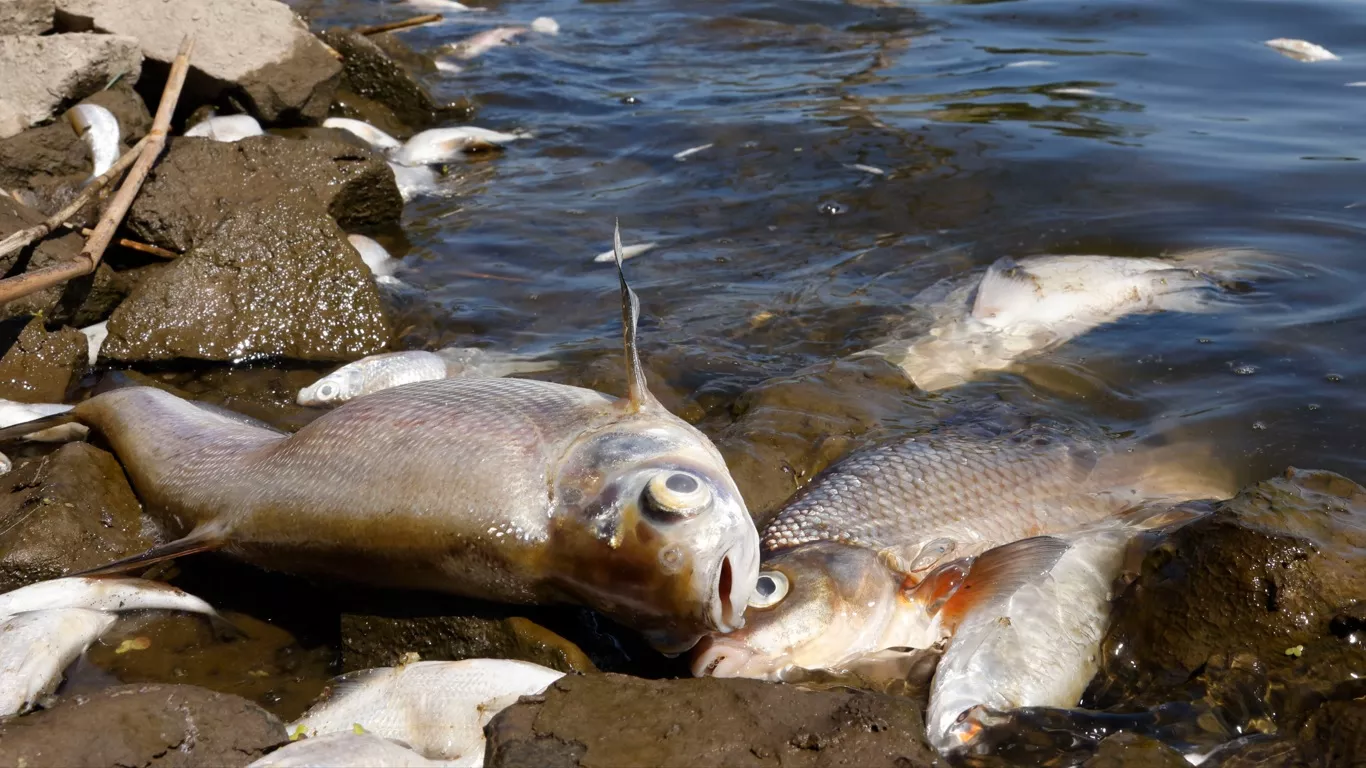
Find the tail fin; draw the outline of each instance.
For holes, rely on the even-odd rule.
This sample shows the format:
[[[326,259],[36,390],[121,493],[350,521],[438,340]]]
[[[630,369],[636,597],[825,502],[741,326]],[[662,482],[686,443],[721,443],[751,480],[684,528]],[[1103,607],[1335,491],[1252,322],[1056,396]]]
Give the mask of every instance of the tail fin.
[[[1250,289],[1249,282],[1281,272],[1284,260],[1270,253],[1248,248],[1228,248],[1214,247],[1181,251],[1171,255],[1170,259],[1183,268],[1194,270],[1206,276],[1226,290],[1236,293],[1247,293]]]
[[[104,566],[69,575],[75,577],[92,577],[126,573],[186,555],[216,550],[224,544],[222,532],[219,527],[211,525],[194,529],[184,537],[168,543],[156,546],[140,554],[117,560]]]
[[[1158,446],[1137,446],[1131,451],[1122,452],[1102,458],[1094,477],[1105,487],[1122,489],[1135,495],[1135,503],[1163,500],[1177,502],[1208,499],[1219,500],[1230,498],[1239,490],[1236,475],[1231,466],[1220,460],[1214,445],[1204,441],[1180,441]]]

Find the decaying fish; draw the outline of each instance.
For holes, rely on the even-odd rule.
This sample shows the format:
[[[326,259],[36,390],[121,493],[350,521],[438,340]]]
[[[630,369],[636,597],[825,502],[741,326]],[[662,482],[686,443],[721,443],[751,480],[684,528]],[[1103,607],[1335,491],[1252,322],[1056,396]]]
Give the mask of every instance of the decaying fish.
[[[945,636],[944,600],[966,576],[966,558],[1029,536],[1065,531],[1161,500],[1226,497],[1233,491],[1231,479],[1189,459],[1197,450],[1180,444],[1145,450],[1097,436],[1073,434],[1045,423],[1001,435],[984,435],[965,428],[914,437],[855,452],[826,471],[783,508],[763,532],[764,558],[745,628],[728,636],[705,639],[694,659],[694,673],[780,679],[788,668],[836,668],[871,651],[892,647],[928,648]]]
[[[300,390],[297,400],[303,406],[337,404],[400,385],[449,378],[496,378],[513,374],[547,370],[555,367],[557,363],[515,354],[475,348],[447,348],[436,352],[410,351],[377,354],[343,366],[311,385]]]
[[[440,766],[479,768],[483,764],[462,760],[430,760],[405,745],[372,734],[348,731],[297,740],[249,764],[246,768],[436,768]]]
[[[1339,60],[1340,57],[1320,45],[1303,40],[1282,38],[1265,41],[1264,44],[1293,59],[1306,62],[1313,62]]]
[[[469,659],[460,661],[417,662],[398,667],[370,669],[342,676],[333,682],[326,699],[306,712],[290,729],[301,728],[309,736],[353,731],[355,725],[386,739],[402,741],[427,758],[457,760],[462,764],[482,766],[485,746],[483,727],[499,712],[524,695],[539,694],[565,673],[527,662],[496,659]]]
[[[393,162],[409,167],[435,165],[453,162],[467,152],[500,148],[510,142],[531,138],[531,134],[523,132],[507,133],[470,126],[432,129],[416,134],[390,156]]]
[[[355,135],[374,147],[383,151],[388,151],[401,147],[402,143],[387,133],[364,121],[350,118],[330,117],[322,122],[323,127],[344,130]]]
[[[60,608],[25,612],[0,619],[0,717],[23,713],[37,704],[40,698],[53,690],[61,681],[63,671],[115,622],[116,614],[76,608]]]
[[[119,156],[120,127],[116,118],[107,108],[93,104],[79,104],[66,113],[66,117],[77,133],[91,149],[93,168],[91,179],[101,176],[111,168]]]
[[[66,577],[31,584],[0,595],[0,618],[25,612],[49,609],[76,608],[113,613],[140,610],[171,610],[202,614],[216,618],[217,613],[206,601],[165,583],[136,578],[107,578]]]
[[[233,143],[249,137],[263,135],[264,131],[257,120],[251,115],[241,115],[215,116],[206,119],[185,131],[184,135],[190,137],[203,137],[226,143]]]
[[[392,278],[399,264],[399,260],[393,258],[385,248],[372,238],[357,234],[350,234],[348,240],[361,256],[363,261],[377,279],[384,278]]]
[[[1244,267],[1266,257],[1247,250],[1213,249],[1189,252],[1173,259],[1065,255],[997,260],[979,280],[946,280],[920,293],[911,303],[934,318],[928,331],[910,340],[892,340],[859,354],[881,356],[904,369],[917,386],[929,392],[965,383],[980,373],[1007,369],[1015,361],[1053,348],[1092,329],[1134,313],[1216,311],[1221,305],[1218,299],[1228,294],[1227,286],[1244,276]]]
[[[651,242],[647,242],[625,246],[622,250],[622,255],[623,259],[628,259],[645,253],[657,247],[659,243]],[[595,256],[593,261],[599,263],[613,262],[614,258],[614,253],[611,249]]]
[[[448,54],[462,60],[471,60],[497,47],[509,45],[518,37],[530,31],[529,27],[516,26],[512,27],[498,27],[478,33],[462,41],[444,46],[443,51]]]
[[[207,409],[155,388],[137,387],[107,391],[78,404],[72,412],[0,431],[0,440],[73,419],[103,433],[149,511],[179,539],[96,571],[121,572],[190,553],[217,549],[265,568],[341,577],[384,586],[438,590],[508,602],[567,602],[587,605],[641,631],[662,650],[680,653],[708,631],[726,632],[740,627],[758,573],[758,536],[737,488],[716,448],[702,433],[669,412],[649,393],[634,342],[639,303],[619,267],[629,396],[620,400],[588,389],[528,379],[462,378],[416,383],[352,400],[289,435]]]

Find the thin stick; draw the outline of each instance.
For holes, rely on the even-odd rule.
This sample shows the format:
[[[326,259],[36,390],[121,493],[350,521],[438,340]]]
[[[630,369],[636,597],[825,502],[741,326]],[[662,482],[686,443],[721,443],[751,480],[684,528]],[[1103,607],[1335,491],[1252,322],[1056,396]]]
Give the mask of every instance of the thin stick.
[[[444,17],[440,14],[426,14],[399,21],[354,28],[354,32],[367,36],[424,25],[441,21]]]
[[[115,241],[120,246],[146,253],[165,259],[175,259],[181,257],[180,253],[153,245],[132,240],[125,238],[120,238]],[[80,232],[88,237],[93,235],[93,230],[81,226]]]
[[[58,226],[63,224],[78,212],[88,203],[111,181],[118,176],[138,158],[148,143],[150,135],[144,137],[132,148],[121,156],[104,174],[92,180],[71,203],[39,224],[13,233],[0,242],[0,259],[27,246],[31,243],[48,235]]]
[[[194,45],[194,35],[188,35],[184,39],[171,68],[151,130],[127,177],[114,196],[79,256],[74,260],[0,280],[0,305],[18,298],[62,283],[69,279],[92,273],[97,268],[115,232],[139,191],[143,182],[164,148],[171,120],[184,83]]]

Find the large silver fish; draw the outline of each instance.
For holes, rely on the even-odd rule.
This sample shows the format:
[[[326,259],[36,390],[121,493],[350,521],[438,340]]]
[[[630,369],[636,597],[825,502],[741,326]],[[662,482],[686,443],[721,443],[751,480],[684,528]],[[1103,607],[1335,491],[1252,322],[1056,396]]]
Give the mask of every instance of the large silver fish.
[[[745,629],[726,637],[712,636],[699,645],[693,668],[696,674],[781,679],[790,668],[835,669],[868,653],[891,647],[926,648],[945,637],[953,624],[942,615],[947,599],[966,578],[969,557],[1030,536],[1065,531],[1160,500],[1223,497],[1232,492],[1232,482],[1193,463],[1182,463],[1188,448],[1179,444],[1143,452],[1128,444],[1041,424],[995,437],[957,428],[856,451],[817,478],[778,514],[763,532],[764,559]]]
[[[665,409],[648,391],[634,340],[639,304],[619,268],[629,396],[621,400],[587,389],[541,381],[501,378],[447,379],[402,386],[353,400],[289,435],[203,408],[158,389],[141,387],[109,391],[79,404],[68,416],[104,434],[152,515],[180,539],[98,571],[112,573],[197,551],[217,549],[263,567],[344,578],[393,587],[430,589],[509,602],[570,602],[592,607],[642,632],[662,651],[682,652],[706,632],[739,629],[758,571],[758,533],[717,449],[703,434]],[[27,424],[42,429],[63,415]],[[27,425],[0,430],[2,439]]]

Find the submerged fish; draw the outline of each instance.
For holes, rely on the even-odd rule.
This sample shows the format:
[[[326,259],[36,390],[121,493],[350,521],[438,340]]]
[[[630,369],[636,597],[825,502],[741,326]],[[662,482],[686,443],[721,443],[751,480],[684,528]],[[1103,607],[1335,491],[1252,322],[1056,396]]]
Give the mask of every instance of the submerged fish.
[[[353,731],[355,725],[382,737],[402,741],[427,758],[460,760],[461,764],[482,766],[485,746],[483,727],[498,713],[522,696],[539,694],[565,674],[530,662],[495,659],[469,659],[461,661],[417,662],[399,667],[370,669],[342,676],[333,682],[330,694],[289,727],[291,732],[300,727],[310,736]]]
[[[425,166],[412,167],[399,164],[391,161],[388,165],[394,173],[396,184],[405,203],[410,202],[418,196],[438,193],[441,189],[438,175],[431,167]]]
[[[417,383],[354,399],[289,435],[213,411],[154,388],[136,387],[100,393],[61,415],[0,431],[2,439],[73,418],[103,433],[149,511],[179,539],[95,572],[120,572],[194,552],[218,549],[262,567],[338,577],[383,586],[430,589],[507,602],[566,602],[586,605],[646,634],[662,651],[684,651],[707,631],[727,632],[740,626],[758,571],[758,534],[719,452],[705,435],[664,408],[648,391],[634,340],[639,303],[619,268],[629,395],[621,400],[588,389],[528,379],[462,378]]]
[[[514,141],[531,138],[527,133],[506,133],[470,126],[431,129],[417,134],[391,155],[393,162],[406,166],[419,166],[438,165],[455,161],[466,152],[497,148]]]
[[[107,108],[93,104],[79,104],[66,113],[66,117],[78,134],[87,144],[91,150],[93,165],[91,180],[102,175],[110,169],[119,157],[120,126],[116,118]]]
[[[41,697],[51,692],[60,682],[63,671],[115,622],[116,616],[111,613],[75,608],[59,608],[26,612],[0,619],[0,717],[22,713],[32,708]]]
[[[66,608],[76,608],[113,613],[138,610],[172,610],[204,614],[215,618],[218,614],[206,601],[165,583],[135,578],[100,578],[66,577],[31,584],[0,595],[0,618],[29,611]]]
[[[405,384],[451,378],[496,378],[518,373],[547,370],[556,366],[555,361],[539,361],[521,355],[474,348],[448,348],[436,352],[410,351],[376,354],[345,365],[311,385],[300,390],[297,400],[303,406],[339,404],[355,398]]]
[[[728,636],[705,639],[694,658],[694,673],[781,679],[789,668],[835,669],[867,653],[891,647],[927,648],[946,635],[942,604],[966,575],[964,558],[1030,536],[1069,530],[1159,500],[1228,496],[1233,489],[1226,478],[1207,476],[1197,462],[1183,461],[1193,450],[1181,444],[1140,452],[1119,441],[1073,434],[1041,424],[1003,435],[984,436],[967,429],[948,429],[855,452],[823,473],[784,507],[762,533],[764,558],[745,628]]]
[[[383,151],[388,151],[401,147],[402,143],[387,133],[364,121],[349,118],[331,117],[322,122],[323,127],[344,130],[362,139],[372,146]]]
[[[246,768],[436,768],[440,766],[468,766],[480,768],[483,764],[464,760],[452,761],[428,759],[410,748],[394,741],[371,734],[346,731],[297,740],[249,764]]]
[[[253,136],[263,135],[264,131],[257,120],[252,115],[241,115],[215,116],[206,119],[185,131],[184,136],[191,137],[206,137],[220,142],[231,143]]]
[[[509,45],[518,37],[531,30],[527,27],[518,26],[514,27],[499,27],[478,33],[462,41],[444,46],[443,51],[461,60],[473,59],[497,47]]]
[[[1307,41],[1295,39],[1280,38],[1266,41],[1265,45],[1291,58],[1306,62],[1313,62],[1337,60],[1341,58],[1324,47]]]
[[[1088,331],[1131,314],[1165,311],[1208,312],[1219,308],[1218,298],[1227,294],[1226,283],[1258,253],[1227,249],[1189,252],[1173,260],[1164,259],[1066,255],[997,260],[978,281],[943,281],[918,295],[911,303],[934,317],[933,325],[916,339],[888,341],[856,356],[879,355],[902,368],[919,388],[930,391],[963,384],[982,372],[1004,370],[1021,358],[1044,352]]]

